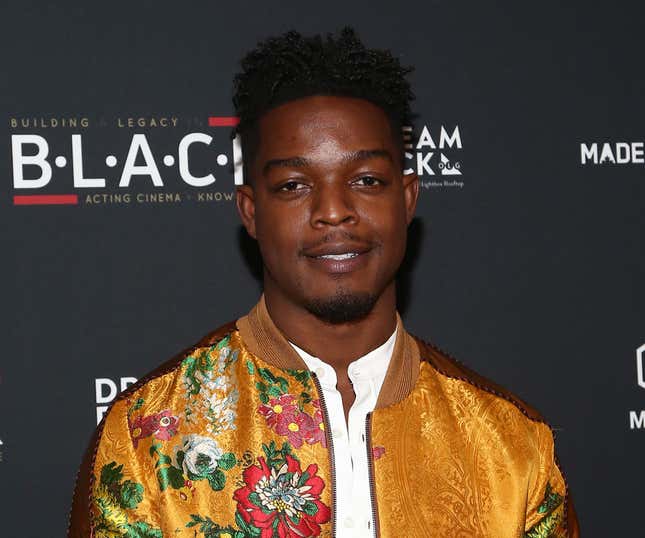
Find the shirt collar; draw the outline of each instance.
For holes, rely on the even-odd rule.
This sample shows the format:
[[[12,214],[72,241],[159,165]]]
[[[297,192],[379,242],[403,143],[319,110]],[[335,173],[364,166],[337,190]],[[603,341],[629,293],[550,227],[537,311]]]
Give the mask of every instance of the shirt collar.
[[[353,384],[365,381],[372,381],[379,390],[386,375],[394,347],[397,333],[397,326],[393,332],[385,342],[361,357],[351,362],[348,366],[348,375]],[[291,345],[300,356],[310,370],[316,373],[322,385],[326,387],[335,388],[337,381],[336,372],[332,366],[302,349],[289,340]]]

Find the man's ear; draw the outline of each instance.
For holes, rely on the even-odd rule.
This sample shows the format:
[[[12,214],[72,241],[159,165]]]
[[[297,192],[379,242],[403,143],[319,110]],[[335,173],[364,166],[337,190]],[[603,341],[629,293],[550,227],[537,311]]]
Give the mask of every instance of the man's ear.
[[[406,216],[407,224],[409,225],[415,214],[419,191],[419,180],[416,173],[412,172],[412,173],[403,175],[402,179],[403,183],[404,196],[406,209]]]
[[[236,192],[236,206],[242,222],[248,233],[253,239],[256,239],[255,214],[255,210],[254,189],[249,185],[242,185],[237,187]]]

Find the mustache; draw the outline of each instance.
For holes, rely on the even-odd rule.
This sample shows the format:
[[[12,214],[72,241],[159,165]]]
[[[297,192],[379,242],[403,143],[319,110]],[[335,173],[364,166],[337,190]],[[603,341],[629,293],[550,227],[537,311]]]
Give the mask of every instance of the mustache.
[[[345,243],[359,244],[371,248],[377,247],[380,243],[372,239],[365,238],[346,231],[340,231],[326,234],[322,237],[314,241],[301,243],[298,253],[303,254],[308,251],[320,248],[330,244]]]

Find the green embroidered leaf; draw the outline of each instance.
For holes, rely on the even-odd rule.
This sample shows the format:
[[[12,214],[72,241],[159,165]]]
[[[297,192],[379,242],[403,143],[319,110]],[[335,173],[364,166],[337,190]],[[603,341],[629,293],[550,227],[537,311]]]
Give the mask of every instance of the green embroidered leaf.
[[[268,404],[269,398],[266,392],[260,392],[259,394],[259,398],[262,403],[264,404]]]
[[[310,394],[306,392],[302,392],[300,395],[300,399],[301,398],[303,403],[306,404],[311,402],[312,400],[312,398]]]
[[[172,463],[172,459],[168,456],[159,452],[158,454],[159,458],[154,467],[158,467],[162,465],[168,465]]]
[[[281,389],[274,385],[272,385],[272,386],[268,388],[267,392],[269,396],[271,396],[275,398],[279,397],[283,394],[283,390],[282,392]]]
[[[218,469],[216,469],[213,473],[208,476],[208,480],[211,487],[214,491],[219,491],[223,489],[225,485],[226,481],[226,477],[223,472]]]
[[[142,522],[136,522],[136,523],[129,525],[126,534],[125,533],[126,538],[163,538],[162,530],[152,528],[148,523]]]
[[[247,524],[242,517],[240,513],[236,511],[235,515],[235,519],[236,523],[245,534],[245,537],[248,536],[255,538],[261,536],[261,530],[254,526],[249,523]]]
[[[185,455],[184,451],[179,450],[178,452],[177,450],[176,456],[178,467],[181,468],[183,467],[183,463],[185,456]]]
[[[161,468],[157,470],[157,476],[162,493],[169,486],[175,489],[179,489],[184,486],[185,480],[182,471],[173,466]]]
[[[140,484],[127,480],[121,485],[119,502],[122,508],[127,509],[134,509],[143,499],[144,487]]]
[[[555,538],[554,532],[558,529],[559,524],[562,518],[562,511],[557,511],[547,516],[532,527],[524,534],[524,538]]]
[[[310,390],[309,382],[311,378],[311,373],[307,370],[287,369],[287,373],[293,377],[302,384],[304,389],[308,391]]]
[[[289,386],[287,380],[282,377],[277,377],[276,380],[281,389],[282,393],[287,393],[289,390]]]
[[[230,469],[236,465],[237,461],[236,457],[233,453],[229,452],[224,454],[218,461],[218,465],[222,470],[226,470]]]
[[[136,402],[130,407],[128,411],[128,415],[129,415],[138,410],[142,407],[145,402],[146,401],[142,398],[138,398]]]
[[[261,377],[266,381],[271,384],[275,384],[276,383],[276,379],[272,372],[266,368],[259,368],[258,371]]]
[[[105,486],[109,486],[120,483],[123,477],[122,471],[123,465],[117,466],[116,462],[113,461],[103,466],[101,473],[100,483]]]
[[[228,335],[225,337],[217,343],[216,348],[218,350],[219,350],[225,346],[230,342],[230,335]]]
[[[251,503],[258,507],[262,507],[262,503],[259,495],[257,492],[253,492],[251,493],[250,493],[248,498]]]
[[[309,480],[310,476],[310,474],[306,471],[305,471],[300,478],[297,484],[297,487],[301,487],[305,485],[305,483]]]
[[[254,375],[255,373],[255,368],[253,363],[249,360],[247,360],[246,363],[247,369],[250,375]]]
[[[542,504],[538,507],[537,512],[543,514],[551,513],[556,507],[560,505],[563,499],[561,495],[556,492],[554,492],[550,483],[547,483],[545,490],[545,495]]]
[[[309,501],[304,504],[303,508],[303,512],[310,516],[314,515],[318,512],[318,508],[315,503]]]
[[[256,382],[255,387],[261,392],[265,392],[267,391],[267,387],[265,383],[261,382]]]

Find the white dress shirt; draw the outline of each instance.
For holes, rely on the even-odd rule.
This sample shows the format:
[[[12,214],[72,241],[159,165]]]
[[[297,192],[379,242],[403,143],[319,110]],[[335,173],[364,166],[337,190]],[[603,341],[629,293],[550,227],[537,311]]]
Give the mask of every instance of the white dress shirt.
[[[373,411],[390,362],[397,333],[396,329],[385,343],[348,365],[348,375],[353,385],[355,400],[350,409],[347,423],[345,418],[341,395],[336,387],[337,377],[334,368],[291,343],[308,367],[319,379],[330,423],[334,455],[336,491],[336,538],[370,538],[374,536],[374,525],[372,512],[365,430],[367,413]]]

